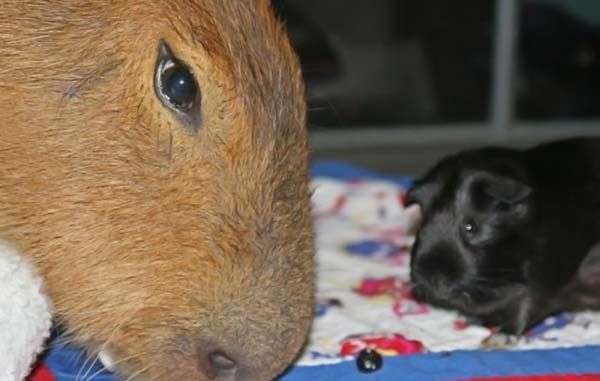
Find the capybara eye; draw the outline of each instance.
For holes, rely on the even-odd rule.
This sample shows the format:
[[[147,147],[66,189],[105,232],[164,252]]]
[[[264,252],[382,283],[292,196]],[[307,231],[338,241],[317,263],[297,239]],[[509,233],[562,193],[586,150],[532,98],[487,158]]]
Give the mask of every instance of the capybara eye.
[[[163,72],[163,91],[168,100],[177,107],[186,110],[191,109],[195,100],[197,92],[197,87],[194,78],[187,68],[175,64]]]
[[[159,51],[155,74],[155,88],[157,95],[162,102],[179,116],[184,118],[186,122],[190,122],[196,119],[194,114],[198,112],[196,109],[199,103],[200,93],[197,82],[189,67],[174,56],[171,50],[165,42],[160,42]]]

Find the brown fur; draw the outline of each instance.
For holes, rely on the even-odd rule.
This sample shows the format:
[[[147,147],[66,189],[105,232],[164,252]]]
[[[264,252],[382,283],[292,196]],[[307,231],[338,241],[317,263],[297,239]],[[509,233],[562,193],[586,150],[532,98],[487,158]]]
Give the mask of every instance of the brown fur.
[[[70,336],[93,352],[108,348],[123,375],[146,380],[206,380],[206,353],[218,349],[239,363],[238,380],[271,380],[293,360],[305,338],[312,314],[313,246],[309,202],[304,98],[298,64],[279,23],[274,18],[266,0],[150,0],[81,1],[4,0],[0,9],[0,233],[33,259],[44,276],[48,292]],[[188,64],[195,75],[202,93],[202,126],[196,134],[185,129],[157,98],[152,85],[158,45],[161,38],[168,42],[176,56]]]

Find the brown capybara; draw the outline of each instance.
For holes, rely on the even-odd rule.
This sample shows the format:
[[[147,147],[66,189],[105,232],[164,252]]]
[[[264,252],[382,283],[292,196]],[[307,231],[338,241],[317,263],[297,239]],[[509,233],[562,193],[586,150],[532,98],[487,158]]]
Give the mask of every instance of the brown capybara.
[[[0,234],[34,262],[45,279],[46,290],[70,339],[86,347],[92,356],[106,352],[122,376],[142,380],[272,380],[290,364],[305,341],[312,315],[313,240],[309,198],[304,94],[298,62],[267,0],[87,0],[4,0],[0,7]]]

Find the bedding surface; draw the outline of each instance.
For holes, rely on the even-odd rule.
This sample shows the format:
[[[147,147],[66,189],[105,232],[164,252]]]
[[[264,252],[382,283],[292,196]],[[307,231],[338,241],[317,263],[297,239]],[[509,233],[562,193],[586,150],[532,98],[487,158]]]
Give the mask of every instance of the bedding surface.
[[[335,162],[320,162],[313,166],[313,198],[317,251],[317,297],[314,323],[309,343],[295,366],[280,381],[329,380],[407,380],[411,381],[448,380],[600,380],[600,313],[584,312],[573,314],[558,313],[529,331],[512,351],[482,351],[479,343],[493,332],[493,327],[484,327],[473,324],[459,314],[422,304],[412,298],[409,283],[409,251],[418,217],[416,209],[403,207],[403,198],[412,178],[383,175]],[[50,343],[40,369],[31,381],[58,380],[87,380],[118,381],[115,377],[102,369],[98,361],[88,360],[77,349],[55,343]],[[383,357],[383,366],[377,371],[367,374],[359,372],[356,366],[356,356],[363,348],[375,348]]]

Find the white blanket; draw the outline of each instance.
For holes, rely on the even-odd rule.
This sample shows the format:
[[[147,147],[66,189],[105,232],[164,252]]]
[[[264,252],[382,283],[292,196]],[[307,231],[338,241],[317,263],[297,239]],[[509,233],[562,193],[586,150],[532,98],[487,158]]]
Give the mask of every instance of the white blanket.
[[[313,201],[316,217],[317,255],[317,296],[319,303],[309,345],[299,365],[312,365],[341,361],[344,348],[350,343],[356,346],[370,339],[378,345],[390,347],[390,334],[400,334],[406,341],[397,338],[391,346],[396,348],[414,340],[422,345],[422,349],[409,344],[405,353],[417,351],[446,351],[460,349],[478,349],[482,340],[491,334],[490,329],[467,324],[463,317],[452,311],[440,310],[417,302],[411,298],[408,285],[409,275],[409,249],[414,238],[410,232],[418,217],[415,209],[405,209],[402,204],[405,189],[393,182],[381,181],[347,182],[321,177],[313,180],[314,194]],[[600,313],[584,312],[576,314],[559,314],[537,327],[519,342],[517,349],[549,348],[600,344]],[[399,354],[402,350],[387,350],[390,355]]]

